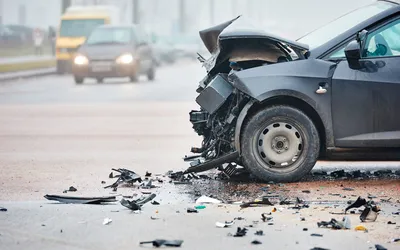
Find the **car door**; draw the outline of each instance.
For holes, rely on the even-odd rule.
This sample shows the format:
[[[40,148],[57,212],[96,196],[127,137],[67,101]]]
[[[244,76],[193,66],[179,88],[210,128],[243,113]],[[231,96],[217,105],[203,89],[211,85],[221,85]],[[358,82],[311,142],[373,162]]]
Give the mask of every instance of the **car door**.
[[[368,33],[360,61],[361,69],[350,69],[347,61],[343,60],[339,62],[333,76],[332,83],[332,114],[335,143],[336,147],[400,147],[400,117],[398,109],[400,108],[400,19],[397,17],[371,29]]]

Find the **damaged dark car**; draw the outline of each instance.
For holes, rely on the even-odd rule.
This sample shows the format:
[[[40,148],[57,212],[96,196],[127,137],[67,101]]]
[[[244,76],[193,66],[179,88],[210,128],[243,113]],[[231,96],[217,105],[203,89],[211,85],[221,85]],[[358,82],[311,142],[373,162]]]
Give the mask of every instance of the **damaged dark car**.
[[[288,182],[297,181],[309,173],[319,159],[338,160],[400,159],[400,117],[397,112],[400,102],[400,5],[390,1],[378,1],[353,11],[294,41],[261,31],[236,25],[242,21],[240,17],[200,32],[200,36],[212,56],[208,59],[198,56],[208,74],[199,84],[197,102],[201,108],[190,112],[190,120],[196,133],[203,137],[202,145],[191,150],[194,155],[185,158],[191,165],[185,173],[199,172],[232,164],[242,166],[262,181]]]

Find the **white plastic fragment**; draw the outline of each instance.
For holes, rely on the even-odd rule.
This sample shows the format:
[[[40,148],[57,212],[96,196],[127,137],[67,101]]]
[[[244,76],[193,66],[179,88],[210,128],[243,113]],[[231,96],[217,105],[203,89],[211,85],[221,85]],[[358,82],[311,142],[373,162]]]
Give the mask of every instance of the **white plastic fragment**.
[[[196,200],[196,204],[218,204],[222,203],[221,201],[213,198],[209,197],[202,195],[204,196],[202,196]]]
[[[221,228],[226,228],[232,226],[234,223],[234,221],[228,222],[227,221],[223,223],[221,222],[216,222],[216,227]]]
[[[109,225],[112,221],[113,220],[109,218],[105,218],[103,222],[103,225]]]

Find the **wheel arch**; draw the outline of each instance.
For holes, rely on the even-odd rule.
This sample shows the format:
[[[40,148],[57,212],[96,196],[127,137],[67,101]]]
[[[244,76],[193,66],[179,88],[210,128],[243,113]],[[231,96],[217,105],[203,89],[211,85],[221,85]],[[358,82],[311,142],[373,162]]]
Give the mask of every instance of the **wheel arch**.
[[[250,117],[255,113],[260,110],[270,106],[277,105],[285,105],[293,107],[298,109],[305,113],[312,121],[315,125],[317,129],[320,139],[320,158],[325,157],[327,145],[327,135],[324,123],[321,117],[312,104],[311,104],[305,99],[298,96],[288,95],[274,95],[260,102],[253,100],[247,103],[245,107],[242,110],[238,118],[236,126],[235,135],[235,145],[236,149],[241,153],[240,143],[243,126]]]

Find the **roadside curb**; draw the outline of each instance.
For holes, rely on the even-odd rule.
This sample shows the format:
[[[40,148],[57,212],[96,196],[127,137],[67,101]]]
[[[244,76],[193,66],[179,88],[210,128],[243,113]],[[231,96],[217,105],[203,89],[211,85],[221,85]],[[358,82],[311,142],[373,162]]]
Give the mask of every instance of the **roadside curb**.
[[[56,69],[55,67],[53,68],[48,68],[36,70],[24,71],[15,72],[5,73],[0,73],[0,82],[10,81],[12,80],[29,78],[38,77],[56,74]]]

